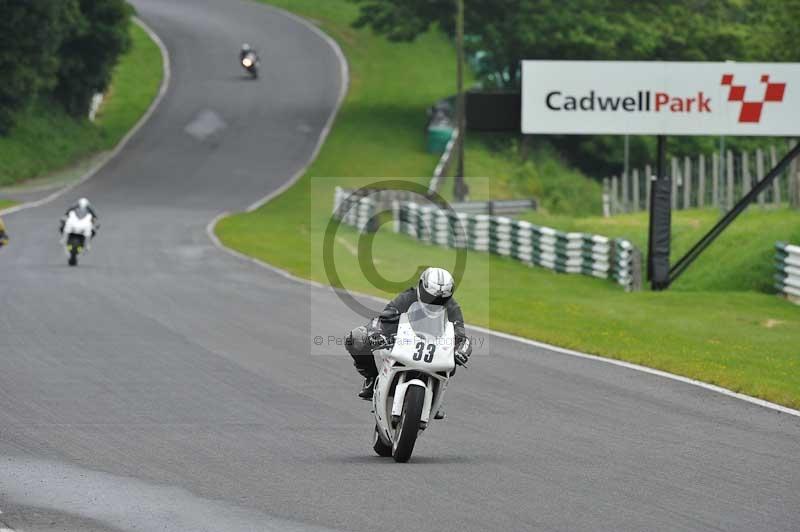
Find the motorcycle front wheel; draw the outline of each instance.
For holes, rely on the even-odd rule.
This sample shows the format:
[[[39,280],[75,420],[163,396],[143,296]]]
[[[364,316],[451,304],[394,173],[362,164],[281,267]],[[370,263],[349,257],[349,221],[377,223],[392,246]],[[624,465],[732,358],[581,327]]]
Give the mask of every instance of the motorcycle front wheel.
[[[376,453],[378,455],[382,457],[392,457],[392,446],[384,443],[379,434],[379,430],[377,424],[374,428],[373,437],[373,449]]]
[[[77,262],[77,257],[78,253],[77,248],[75,245],[71,245],[69,251],[69,257],[68,262],[69,266],[76,266],[78,261]]]
[[[425,390],[419,386],[410,386],[406,392],[402,414],[398,425],[392,454],[396,462],[406,462],[410,459],[419,431],[421,417],[425,396]]]

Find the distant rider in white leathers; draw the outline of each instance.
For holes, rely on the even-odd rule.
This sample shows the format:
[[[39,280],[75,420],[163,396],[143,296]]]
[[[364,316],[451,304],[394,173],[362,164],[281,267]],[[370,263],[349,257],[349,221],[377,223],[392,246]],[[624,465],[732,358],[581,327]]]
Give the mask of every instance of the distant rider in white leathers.
[[[66,211],[60,222],[60,232],[63,234],[65,224],[70,212],[75,211],[78,217],[82,219],[86,212],[92,216],[93,231],[92,232],[92,238],[94,237],[99,227],[98,217],[91,204],[86,197],[81,198]]]

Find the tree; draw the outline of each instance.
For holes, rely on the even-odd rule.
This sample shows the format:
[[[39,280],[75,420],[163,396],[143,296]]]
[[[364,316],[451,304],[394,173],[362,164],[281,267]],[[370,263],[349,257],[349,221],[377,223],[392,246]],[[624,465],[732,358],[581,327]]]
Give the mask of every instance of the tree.
[[[766,37],[767,48],[771,51],[768,55],[770,60],[782,62],[800,62],[800,27],[797,23],[797,17],[800,12],[800,0],[784,0],[780,2],[769,0],[760,0],[757,4],[760,13],[765,13],[764,28],[763,33]]]
[[[57,82],[56,74],[60,63],[58,53],[62,42],[79,16],[77,2],[73,0],[0,0],[0,80],[0,134],[7,134],[13,125],[16,113],[30,103],[42,92],[50,90]]]
[[[749,4],[767,0],[674,0],[667,2],[659,0],[539,0],[466,0],[466,27],[468,51],[473,54],[482,53],[477,72],[483,82],[494,86],[517,87],[520,81],[519,65],[522,59],[645,60],[748,60],[758,48],[753,46],[752,12]],[[393,40],[412,40],[435,24],[453,34],[453,0],[352,0],[362,5],[355,26],[369,27]]]
[[[102,92],[107,88],[119,55],[130,47],[129,24],[130,9],[124,0],[79,0],[80,19],[73,25],[71,35],[62,43],[59,53],[61,60],[58,72],[58,83],[53,94],[68,112],[77,115],[86,114],[94,92]]]

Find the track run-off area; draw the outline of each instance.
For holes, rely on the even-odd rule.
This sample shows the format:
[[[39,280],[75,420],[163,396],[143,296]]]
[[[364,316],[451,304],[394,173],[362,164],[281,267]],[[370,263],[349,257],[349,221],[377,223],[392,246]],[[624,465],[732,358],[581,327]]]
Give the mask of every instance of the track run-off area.
[[[375,456],[370,447],[372,428],[369,404],[354,397],[360,383],[343,348],[338,356],[311,356],[313,336],[341,335],[361,321],[327,288],[302,283],[221,250],[208,236],[206,226],[221,213],[241,210],[284,186],[310,163],[336,111],[347,80],[339,51],[310,24],[276,9],[240,0],[133,0],[140,18],[160,37],[169,55],[170,77],[162,102],[122,150],[90,179],[58,199],[6,216],[15,242],[0,254],[0,526],[18,530],[432,530],[787,531],[800,529],[800,421],[795,416],[684,382],[499,336],[487,335],[490,356],[474,356],[470,371],[460,371],[448,393],[448,419],[433,425],[417,443],[412,462],[403,466]],[[101,234],[78,268],[69,268],[57,238],[58,220],[68,203],[81,195],[91,198],[102,221]],[[262,53],[261,79],[251,82],[235,61],[241,42],[249,41]]]

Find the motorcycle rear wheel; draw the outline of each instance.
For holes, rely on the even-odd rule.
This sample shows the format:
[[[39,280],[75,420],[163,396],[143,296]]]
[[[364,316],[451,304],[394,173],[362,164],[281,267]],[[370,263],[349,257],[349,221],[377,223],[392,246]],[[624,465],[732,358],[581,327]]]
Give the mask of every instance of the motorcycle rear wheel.
[[[425,396],[425,390],[418,386],[410,386],[406,392],[402,414],[398,425],[398,429],[393,448],[392,454],[396,462],[404,463],[410,459],[419,431],[421,417]]]

